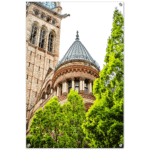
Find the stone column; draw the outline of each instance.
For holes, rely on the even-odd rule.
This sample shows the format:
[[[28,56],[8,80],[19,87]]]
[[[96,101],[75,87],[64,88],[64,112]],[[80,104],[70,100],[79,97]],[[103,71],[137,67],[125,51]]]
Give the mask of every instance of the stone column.
[[[94,81],[90,80],[89,83],[89,93],[92,94],[92,82]]]
[[[79,82],[80,82],[79,92],[80,91],[82,91],[82,80],[81,77]]]
[[[74,91],[75,88],[75,84],[74,77],[71,78],[72,82],[72,87]]]
[[[68,82],[66,82],[66,93],[70,92],[68,90]]]
[[[27,55],[28,48],[29,40],[26,40],[26,53]]]
[[[53,89],[51,89],[51,95],[53,93]]]
[[[55,87],[54,92],[54,96],[57,96],[57,91]]]
[[[84,82],[85,78],[81,77],[80,80],[80,91],[79,89],[80,93],[84,93]]]
[[[57,86],[57,97],[59,97],[59,92],[60,94],[59,90],[60,88],[58,84]]]
[[[62,95],[67,95],[67,80],[63,80],[62,85]]]
[[[82,88],[84,94],[85,81],[85,78],[83,78],[82,81]]]
[[[30,100],[29,102],[29,106],[33,104],[31,103],[33,103],[35,102],[31,102],[32,98],[33,90],[34,83],[35,77],[34,79],[35,73],[35,68],[36,60],[36,56],[38,49],[37,45],[35,48],[35,53],[34,60],[32,73],[31,82],[30,91],[29,96]]]
[[[46,62],[47,54],[48,40],[48,31],[45,36],[46,36],[45,41],[45,46],[44,44],[45,48],[44,46],[45,51],[44,58],[44,62],[43,73],[42,80],[44,80],[46,73]]]
[[[46,99],[47,99],[48,95],[46,93],[45,98]]]
[[[29,95],[29,99],[30,99],[29,103],[29,107],[31,105],[31,101],[33,92],[32,93],[33,87],[34,78],[35,68],[36,60],[36,56],[38,49],[39,40],[40,32],[41,28],[38,28],[35,42],[36,47],[35,48],[35,53],[33,67],[32,76],[31,81],[31,85],[30,90],[31,88]]]
[[[39,46],[39,41],[41,28],[40,26],[37,31],[36,40],[35,42],[37,43],[34,45]]]
[[[60,84],[59,87],[59,94],[58,92],[59,96],[61,96],[61,88],[62,88]]]

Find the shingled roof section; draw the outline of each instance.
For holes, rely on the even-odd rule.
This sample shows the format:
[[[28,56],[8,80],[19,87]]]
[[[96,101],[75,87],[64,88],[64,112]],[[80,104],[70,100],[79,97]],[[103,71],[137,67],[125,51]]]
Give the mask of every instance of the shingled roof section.
[[[56,65],[55,70],[62,64],[65,62],[72,60],[83,60],[88,61],[94,65],[100,70],[100,66],[99,65],[92,57],[84,46],[79,40],[78,30],[77,32],[76,39],[69,49],[61,60],[62,61],[58,61],[60,62]]]

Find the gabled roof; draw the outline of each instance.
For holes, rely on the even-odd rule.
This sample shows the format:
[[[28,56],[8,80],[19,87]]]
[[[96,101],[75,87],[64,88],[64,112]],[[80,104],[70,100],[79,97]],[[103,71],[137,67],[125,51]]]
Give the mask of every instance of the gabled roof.
[[[96,66],[100,71],[100,67],[99,65],[92,57],[84,46],[79,40],[78,30],[77,32],[76,39],[69,49],[61,60],[62,61],[58,61],[60,62],[56,65],[55,70],[63,63],[71,60],[84,60],[89,62]]]

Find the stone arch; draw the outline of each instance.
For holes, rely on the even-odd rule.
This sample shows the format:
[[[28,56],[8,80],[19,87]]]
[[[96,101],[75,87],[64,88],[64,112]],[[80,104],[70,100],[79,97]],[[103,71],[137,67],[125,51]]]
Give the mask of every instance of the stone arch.
[[[37,43],[38,32],[39,26],[39,22],[35,21],[34,20],[31,24],[31,27],[29,41],[30,43],[35,44]]]
[[[50,29],[49,35],[51,32],[54,36],[55,38],[56,36],[56,31],[52,29],[51,31]]]
[[[37,15],[38,16],[40,12],[38,8],[34,7],[33,10],[34,15]],[[38,14],[35,13],[38,12]]]
[[[46,89],[46,91],[49,95],[51,92],[51,87],[49,83]]]
[[[40,35],[39,35],[39,47],[43,48],[43,49],[46,49],[46,43],[47,43],[47,33],[48,33],[48,29],[46,25],[42,25],[40,30]],[[44,39],[41,37],[41,33],[44,34]],[[41,31],[43,31],[41,32]],[[40,45],[42,45],[40,46]],[[42,39],[41,38],[42,38]],[[44,41],[43,41],[44,40]],[[42,46],[42,47],[41,46]]]
[[[43,20],[46,16],[47,15],[43,12],[41,12],[40,16]]]
[[[43,91],[41,99],[45,99],[45,97],[46,93],[44,92]]]
[[[48,35],[48,51],[54,53],[55,53],[55,45],[56,41],[55,43],[56,39],[56,34],[55,30],[50,30],[49,34]],[[52,49],[51,46],[50,45],[52,45]],[[51,41],[52,38],[52,43]]]

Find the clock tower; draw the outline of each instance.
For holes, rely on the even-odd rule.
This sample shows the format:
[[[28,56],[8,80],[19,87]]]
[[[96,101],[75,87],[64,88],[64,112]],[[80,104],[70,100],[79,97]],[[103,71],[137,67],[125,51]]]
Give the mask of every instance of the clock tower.
[[[54,70],[55,67],[58,62],[59,58],[60,33],[61,25],[61,20],[70,15],[66,14],[61,14],[62,7],[60,6],[60,2],[27,2],[26,5],[26,104],[27,114],[28,116],[28,111],[33,107],[37,98],[39,91],[40,93],[41,86],[47,73],[48,69]]]

